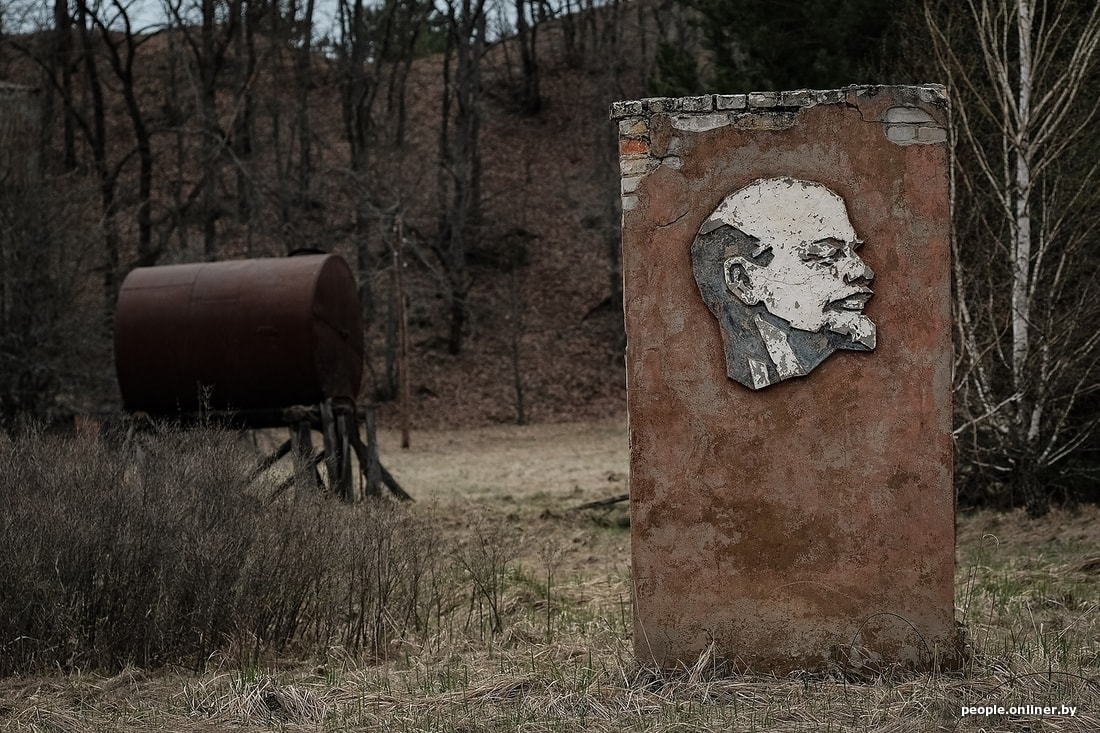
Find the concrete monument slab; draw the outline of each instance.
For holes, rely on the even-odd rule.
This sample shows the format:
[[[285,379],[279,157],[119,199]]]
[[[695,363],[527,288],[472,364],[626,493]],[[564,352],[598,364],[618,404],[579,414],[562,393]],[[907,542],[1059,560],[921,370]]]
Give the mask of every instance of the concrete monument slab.
[[[946,104],[942,87],[875,87],[619,102],[611,107],[620,134],[624,280],[631,457],[632,552],[635,589],[635,649],[640,660],[668,667],[691,663],[707,648],[739,668],[778,672],[796,669],[954,666],[962,654],[954,614],[954,502],[951,478],[951,359]]]

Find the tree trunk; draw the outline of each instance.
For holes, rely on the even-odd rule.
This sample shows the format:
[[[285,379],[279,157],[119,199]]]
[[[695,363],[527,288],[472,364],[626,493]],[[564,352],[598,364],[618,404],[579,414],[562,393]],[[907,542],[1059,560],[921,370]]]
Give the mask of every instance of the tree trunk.
[[[399,363],[399,393],[401,417],[401,449],[410,448],[410,384],[409,363],[408,322],[403,273],[404,266],[403,249],[404,228],[400,214],[398,218],[394,253],[395,281],[397,312]]]
[[[299,205],[309,205],[312,170],[312,133],[309,114],[310,87],[313,82],[311,75],[312,37],[315,0],[306,0],[306,7],[301,21],[302,26],[298,52],[295,61],[295,74],[298,87],[298,130],[299,144],[298,197]]]
[[[1031,279],[1031,173],[1029,133],[1031,122],[1032,45],[1032,0],[1017,0],[1017,13],[1019,84],[1016,102],[1017,125],[1011,147],[1014,151],[1015,183],[1013,192],[1015,220],[1014,224],[1015,240],[1013,251],[1013,282],[1011,299],[1013,347],[1012,351],[1013,383],[1018,392],[1024,388],[1025,371],[1030,339],[1029,300],[1029,286]]]
[[[243,32],[237,34],[236,41],[238,58],[236,86],[240,109],[234,120],[233,135],[233,154],[235,159],[237,184],[238,220],[247,224],[249,237],[248,250],[251,255],[251,242],[253,203],[253,191],[249,168],[254,148],[255,124],[255,96],[252,90],[253,81],[257,72],[258,62],[256,43],[256,32],[266,7],[255,0],[246,0],[242,13]]]
[[[371,134],[371,113],[378,87],[373,66],[379,61],[370,54],[380,40],[371,35],[372,27],[369,23],[368,11],[362,0],[340,0],[338,8],[340,75],[340,94],[344,131],[349,150],[349,166],[351,174],[354,237],[359,284],[360,307],[365,328],[370,329],[375,317],[374,296],[372,282],[377,263],[369,248],[370,228],[373,221],[367,176],[369,168],[368,147]]]
[[[77,8],[85,73],[93,104],[91,129],[87,131],[99,187],[104,232],[105,254],[102,285],[105,299],[104,326],[109,335],[112,329],[114,305],[118,295],[120,263],[120,237],[117,229],[116,212],[116,179],[110,170],[107,160],[106,142],[107,138],[105,100],[89,26],[90,21],[83,3],[78,3]]]
[[[529,24],[526,16],[530,0],[515,0],[517,38],[520,48],[522,78],[520,93],[520,107],[522,114],[533,115],[538,113],[541,107],[541,99],[539,83],[539,70],[537,60],[537,38],[538,24]]]
[[[154,167],[151,137],[139,99],[135,81],[134,64],[139,45],[143,42],[134,32],[126,6],[118,5],[118,12],[110,29],[104,20],[94,14],[95,9],[82,1],[83,12],[89,16],[99,29],[103,44],[108,53],[108,60],[117,79],[134,135],[135,147],[139,161],[137,222],[138,226],[137,254],[139,266],[149,266],[155,264],[157,256],[152,247],[152,218],[151,207]]]
[[[217,194],[217,172],[220,154],[220,139],[217,117],[217,86],[218,66],[215,39],[216,15],[216,0],[202,0],[201,49],[199,55],[200,99],[202,127],[202,203],[203,251],[206,262],[217,259],[216,222],[218,217]]]
[[[525,386],[522,374],[522,339],[525,322],[524,290],[520,272],[521,265],[516,257],[509,272],[510,328],[509,339],[510,363],[517,425],[525,425],[527,421],[525,401]]]
[[[169,101],[165,106],[167,121],[172,133],[175,171],[170,187],[173,208],[171,216],[176,233],[180,252],[186,252],[190,246],[186,223],[185,210],[188,205],[184,196],[185,167],[188,159],[186,149],[183,113],[176,101]],[[178,100],[181,93],[178,67],[181,57],[172,33],[168,37],[166,93],[166,100]]]
[[[448,46],[454,57],[454,77],[450,77],[450,53],[445,54],[441,140],[441,157],[444,177],[441,188],[450,188],[450,200],[443,203],[445,210],[444,222],[440,229],[444,264],[447,269],[450,303],[450,321],[447,342],[448,353],[455,354],[460,352],[468,315],[469,278],[466,261],[467,237],[480,222],[480,184],[481,164],[479,147],[480,125],[481,62],[484,54],[486,22],[484,0],[461,0],[461,8],[448,4],[449,40]],[[448,114],[453,97],[455,113],[453,137],[448,135]]]
[[[76,127],[73,110],[72,65],[72,22],[68,8],[68,0],[55,0],[55,24],[56,62],[61,81],[63,110],[63,163],[65,171],[71,171],[76,168],[77,162],[75,141]]]

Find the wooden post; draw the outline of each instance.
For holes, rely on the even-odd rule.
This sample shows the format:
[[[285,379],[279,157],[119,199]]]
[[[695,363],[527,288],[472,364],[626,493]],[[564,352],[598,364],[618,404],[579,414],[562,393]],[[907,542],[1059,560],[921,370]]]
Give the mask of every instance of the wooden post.
[[[407,310],[403,282],[403,224],[400,214],[397,218],[397,233],[394,254],[395,284],[397,293],[399,340],[399,379],[401,426],[401,449],[408,449],[410,445],[409,418],[409,375]],[[373,438],[368,436],[371,444],[373,445]]]
[[[351,461],[350,432],[358,429],[354,417],[356,407],[352,404],[350,410],[344,409],[336,414],[336,449],[338,465],[337,481],[340,487],[341,494],[347,501],[356,502],[361,498],[352,480]]]
[[[385,485],[399,501],[413,501],[412,497],[402,488],[396,480],[380,462],[376,447],[371,454],[363,443],[357,431],[351,434],[352,446],[359,461],[361,474],[368,478],[368,495],[378,497],[381,493],[381,485]],[[372,411],[367,409],[364,416],[367,427],[367,432],[372,442],[375,434]],[[372,485],[375,493],[370,493]]]
[[[291,452],[294,443],[293,438],[286,441],[273,453],[261,461],[251,470],[245,482],[250,484],[261,474],[276,463],[282,458]]]
[[[336,474],[334,445],[335,441],[335,432],[332,412],[331,401],[327,399],[320,403],[322,447],[324,462],[329,481],[330,488],[335,492],[334,481]]]
[[[331,398],[321,403],[321,435],[324,441],[324,469],[329,475],[329,490],[346,502],[354,501],[355,498],[351,482],[351,445],[349,441],[348,426],[345,407],[334,407]],[[352,413],[356,406],[351,405]]]

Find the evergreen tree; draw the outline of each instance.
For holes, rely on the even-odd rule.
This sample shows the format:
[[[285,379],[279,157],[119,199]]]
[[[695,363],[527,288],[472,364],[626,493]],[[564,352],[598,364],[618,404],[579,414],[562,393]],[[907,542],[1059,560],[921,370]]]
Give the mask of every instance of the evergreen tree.
[[[704,48],[709,55],[709,67],[698,77],[710,91],[725,93],[804,88],[825,89],[863,83],[895,83],[904,72],[898,64],[905,26],[901,19],[914,15],[906,10],[913,0],[888,3],[877,0],[681,0],[696,12]],[[682,69],[683,54],[658,58],[658,77],[691,82],[693,77]],[[684,88],[683,93],[703,91]]]

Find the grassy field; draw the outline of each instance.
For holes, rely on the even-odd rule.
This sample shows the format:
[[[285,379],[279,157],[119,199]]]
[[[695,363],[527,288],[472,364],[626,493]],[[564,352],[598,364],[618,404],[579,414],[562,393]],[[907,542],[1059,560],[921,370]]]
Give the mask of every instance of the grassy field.
[[[346,506],[328,517],[355,516],[364,523],[355,534],[387,535],[391,544],[362,546],[432,563],[421,575],[432,579],[432,603],[414,599],[409,623],[401,624],[383,604],[376,607],[374,643],[354,642],[355,610],[320,620],[304,612],[295,636],[283,644],[250,644],[243,635],[213,647],[202,660],[108,671],[63,665],[0,677],[0,731],[686,731],[1097,731],[1100,719],[1100,512],[1091,507],[1033,522],[1018,514],[965,513],[959,517],[956,605],[976,653],[962,675],[896,674],[860,681],[827,675],[723,677],[716,660],[704,656],[691,668],[668,674],[636,667],[631,654],[629,542],[625,502],[602,509],[577,510],[580,504],[626,493],[627,452],[624,421],[490,428],[455,433],[413,433],[411,450],[401,451],[394,433],[380,435],[382,460],[418,502],[381,522]],[[1028,706],[1056,708],[1055,714],[1036,712],[961,715],[964,707]],[[301,496],[278,506],[292,509]]]

